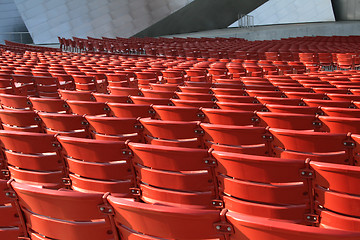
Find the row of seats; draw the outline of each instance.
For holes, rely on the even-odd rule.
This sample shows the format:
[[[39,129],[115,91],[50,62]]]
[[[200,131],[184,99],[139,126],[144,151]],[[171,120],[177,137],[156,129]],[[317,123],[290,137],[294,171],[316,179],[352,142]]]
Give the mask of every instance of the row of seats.
[[[358,181],[359,170],[353,166],[342,166],[330,163],[289,159],[282,159],[223,152],[184,148],[159,146],[137,143],[128,143],[129,150],[122,142],[92,140],[67,137],[57,137],[64,151],[65,162],[61,162],[61,152],[52,135],[0,131],[0,139],[4,143],[7,162],[12,178],[24,184],[42,186],[46,188],[59,188],[64,184],[79,192],[90,193],[112,192],[112,195],[119,197],[129,197],[132,192],[135,199],[139,198],[147,203],[179,207],[183,209],[218,208],[225,207],[231,211],[254,216],[285,220],[295,223],[317,224],[320,216],[325,226],[358,232],[357,213],[352,206],[357,204],[357,198],[348,196],[358,194],[358,190],[351,184],[342,184],[346,182],[351,183]],[[70,179],[66,179],[65,171],[69,173]],[[136,175],[131,177],[132,170]],[[348,171],[353,171],[349,177]]]
[[[241,239],[300,239],[347,239],[352,240],[359,239],[359,233],[343,230],[319,228],[298,225],[288,222],[242,214],[229,210],[212,210],[190,209],[157,205],[151,205],[107,194],[85,193],[63,190],[41,189],[13,181],[9,183],[10,189],[9,194],[16,203],[21,214],[20,218],[23,223],[23,228],[9,228],[5,230],[0,229],[0,236],[4,239],[16,239],[16,233],[20,233],[22,237],[34,239],[66,239],[70,240],[95,239],[222,239],[236,240]],[[331,211],[326,217],[327,210],[322,210],[323,219],[334,217]]]

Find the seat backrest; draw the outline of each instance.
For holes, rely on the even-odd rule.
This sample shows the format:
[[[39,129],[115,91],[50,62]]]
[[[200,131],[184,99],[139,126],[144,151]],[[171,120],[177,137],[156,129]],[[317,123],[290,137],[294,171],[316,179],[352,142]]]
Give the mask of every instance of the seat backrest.
[[[124,231],[124,229],[131,229],[132,234],[135,235],[140,233],[145,234],[141,236],[147,238],[149,237],[169,239],[217,239],[222,236],[213,228],[213,224],[220,221],[219,212],[218,210],[204,210],[180,208],[146,204],[138,202],[134,202],[129,199],[120,198],[109,196],[107,199],[115,212],[115,221],[121,235]]]
[[[11,186],[16,195],[24,217],[25,223],[29,227],[23,226],[25,229],[29,229],[28,234],[32,234],[31,230],[47,238],[77,240],[84,239],[114,239],[114,235],[117,231],[113,231],[109,223],[107,215],[99,211],[99,207],[103,204],[102,194],[90,193],[83,193],[65,190],[58,190],[42,189],[19,183],[12,181]]]

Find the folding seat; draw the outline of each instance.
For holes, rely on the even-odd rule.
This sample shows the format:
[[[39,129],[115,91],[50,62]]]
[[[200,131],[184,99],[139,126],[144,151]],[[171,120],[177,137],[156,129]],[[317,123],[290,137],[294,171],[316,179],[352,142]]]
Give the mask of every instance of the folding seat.
[[[303,98],[310,99],[328,99],[326,95],[322,93],[318,93],[302,92],[284,92],[285,95],[289,98],[295,98],[299,99]]]
[[[26,87],[26,95],[36,96],[36,88],[33,76],[27,75],[21,75],[13,74],[12,76],[15,86],[20,87]]]
[[[124,86],[128,85],[129,78],[128,74],[122,74],[118,73],[114,74],[115,73],[107,73],[106,75],[105,73],[109,86]]]
[[[72,75],[73,78],[75,83],[76,89],[79,91],[86,91],[102,93],[106,92],[106,79],[102,80],[98,80],[94,77],[96,76],[77,75]]]
[[[61,85],[58,80],[58,79],[54,77],[34,76],[34,79],[36,86],[37,93],[39,97],[44,97],[59,98],[59,94],[57,90],[60,89],[71,89],[72,84],[71,82]]]
[[[285,95],[280,91],[271,91],[255,90],[246,90],[246,92],[247,92],[249,96],[256,97],[284,97]]]
[[[253,85],[253,84],[251,85],[245,84],[244,89],[247,90],[252,90],[269,91],[278,91],[278,88],[272,85]]]
[[[111,94],[122,96],[142,96],[142,95],[141,91],[137,88],[119,87],[115,87],[109,86],[109,90]]]
[[[171,106],[156,105],[152,106],[156,113],[154,118],[169,121],[202,121],[204,117],[204,115],[199,108],[195,107],[187,107]]]
[[[260,155],[265,156],[271,154],[270,150],[271,150],[269,143],[271,139],[264,127],[242,126],[215,124],[200,123],[200,127],[205,130],[204,140],[205,144],[210,148],[212,148],[217,151],[221,151],[241,153],[248,154]]]
[[[308,203],[310,199],[309,186],[309,182],[301,173],[305,168],[305,161],[289,159],[282,159],[271,157],[258,156],[218,151],[212,151],[211,154],[216,160],[215,169],[219,186],[220,194],[226,208],[230,211],[248,215],[274,219],[280,219],[295,223],[305,223],[306,219],[306,215],[311,213]]]
[[[164,98],[156,98],[148,97],[134,96],[130,96],[130,98],[134,104],[145,105],[150,105],[154,104],[155,105],[171,105],[171,103],[170,99]]]
[[[165,91],[174,92],[178,89],[178,84],[150,84],[150,88],[153,90]]]
[[[213,208],[212,204],[212,200],[216,198],[215,192],[214,177],[210,168],[203,162],[209,157],[206,149],[198,149],[177,147],[161,146],[147,144],[129,143],[129,146],[133,153],[132,160],[134,164],[138,186],[138,190],[136,194],[140,193],[140,198],[147,203],[173,206],[185,208]]]
[[[65,101],[61,99],[42,98],[30,97],[29,99],[31,103],[32,107],[34,111],[44,112],[55,113],[68,113],[69,109],[69,107]]]
[[[0,75],[0,93],[8,94],[23,95],[27,95],[27,90],[26,86],[15,86],[15,85],[12,79],[2,79]],[[10,75],[9,76],[10,78]]]
[[[26,231],[22,237],[32,239],[66,239],[70,240],[101,239],[119,239],[116,235],[116,229],[112,228],[109,215],[98,210],[104,208],[104,203],[102,199],[103,194],[97,193],[84,193],[72,191],[47,189],[43,189],[12,181],[11,186],[17,199],[22,218],[24,222],[23,227]]]
[[[315,130],[315,131],[319,130],[321,126],[321,122],[312,114],[305,114],[287,113],[265,112],[256,112],[257,116],[260,118],[259,125],[264,127],[268,126],[272,128],[290,129],[295,130]]]
[[[14,110],[10,110],[0,109],[0,114],[1,122],[3,129],[8,130],[16,131],[31,132],[43,132],[41,120],[35,112],[31,111]]]
[[[300,106],[305,105],[301,99],[291,98],[272,97],[258,97],[256,98],[260,103],[265,104],[274,104],[285,105],[296,106]]]
[[[83,91],[77,91],[63,90],[59,90],[59,93],[62,99],[64,100],[68,100],[85,101],[95,101],[95,99],[91,92]]]
[[[149,117],[153,116],[154,112],[150,105],[131,104],[119,103],[108,103],[108,105],[111,111],[111,115],[113,115],[120,118],[132,118],[145,117]]]
[[[141,89],[142,94],[144,97],[151,98],[159,98],[168,99],[172,98],[177,95],[174,92],[170,91],[163,91],[155,90],[145,89]]]
[[[213,92],[209,89],[211,88],[203,87],[193,87],[183,86],[179,86],[179,90],[180,89],[182,93],[193,93],[206,94],[210,94]]]
[[[171,99],[172,104],[176,106],[183,107],[194,107],[199,108],[201,107],[212,108],[216,106],[214,101],[205,101],[187,100],[175,99]]]
[[[319,120],[323,123],[322,130],[322,131],[326,131],[332,133],[347,133],[352,132],[350,133],[360,134],[360,119],[358,118],[344,117],[324,116],[319,116]]]
[[[311,107],[333,107],[348,108],[353,107],[353,103],[352,105],[351,102],[345,101],[327,100],[315,99],[303,99],[303,100],[306,104],[307,105]]]
[[[244,239],[281,240],[286,240],[290,239],[295,240],[311,239],[322,240],[335,240],[339,239],[354,240],[358,239],[360,235],[358,232],[323,228],[300,225],[289,222],[266,218],[237,213],[233,211],[228,211],[225,216],[227,221],[232,225],[234,234],[230,234],[229,239],[232,240]]]
[[[57,78],[60,84],[61,85],[65,85],[67,90],[75,90],[75,85],[74,80],[71,75],[64,74],[52,73],[51,74],[52,76]]]
[[[214,98],[212,94],[206,93],[197,93],[179,92],[174,93],[177,95],[180,100],[197,101],[214,101]]]
[[[7,94],[0,94],[0,102],[1,106],[3,109],[16,110],[32,110],[31,107],[31,103],[28,99],[27,96],[22,96]]]
[[[360,101],[360,96],[358,95],[346,94],[342,94],[328,93],[327,95],[331,100],[338,101],[349,101],[347,102],[356,101]]]
[[[297,87],[282,86],[278,86],[278,89],[283,92],[312,92],[312,89],[311,88],[303,87],[305,86]]]
[[[90,136],[88,130],[88,123],[83,116],[79,115],[72,114],[56,113],[49,113],[39,112],[38,114],[42,121],[44,125],[45,131],[49,134],[56,134],[64,136],[78,137],[87,138]]]
[[[350,166],[335,164],[312,161],[311,160],[310,165],[314,173],[314,181],[315,201],[317,205],[317,214],[321,217],[320,227],[327,228],[341,229],[343,230],[359,232],[360,226],[360,221],[359,219],[360,213],[356,207],[360,201],[359,194],[359,189],[355,186],[359,185],[360,173],[357,166]]]
[[[92,93],[96,101],[96,102],[109,103],[113,102],[114,103],[127,103],[129,100],[128,96],[116,95],[112,94],[96,93]]]
[[[266,111],[266,108],[263,104],[259,103],[241,103],[223,102],[219,101],[215,104],[221,109],[227,110],[231,110],[250,111]]]
[[[346,89],[330,88],[312,88],[313,91],[317,93],[333,93],[342,94],[346,94],[350,91]]]
[[[20,221],[17,215],[17,210],[11,204],[11,200],[10,198],[6,196],[6,190],[8,189],[7,184],[7,180],[0,179],[0,213],[1,217],[0,224],[0,238],[3,239],[15,240],[20,234],[19,228],[20,222]]]
[[[218,101],[222,102],[241,103],[258,103],[257,99],[255,97],[251,96],[242,96],[224,95],[215,95],[215,97]]]
[[[121,236],[125,239],[203,239],[221,239],[223,234],[214,228],[214,223],[220,222],[219,211],[217,210],[191,209],[176,207],[172,207],[157,205],[152,205],[144,203],[136,202],[130,199],[120,198],[114,197],[110,195],[107,200],[114,210],[115,215],[114,218],[117,228]],[[187,228],[187,232],[183,230]]]
[[[205,117],[204,122],[208,122],[212,124],[235,125],[240,126],[252,125],[256,126],[259,120],[253,111],[230,110],[219,109],[203,108],[202,108],[201,111],[205,114],[206,118]]]
[[[129,140],[137,142],[142,141],[142,137],[140,133],[141,129],[141,125],[138,122],[136,118],[125,118],[111,117],[89,116],[85,117],[89,125],[89,129],[95,139],[104,140],[109,140],[124,141]]]
[[[175,121],[155,120],[147,118],[142,118],[139,122],[143,125],[144,129],[143,133],[146,141],[151,144],[178,147],[200,148],[204,146],[203,145],[201,136],[202,132],[198,125],[199,122],[195,121]]]
[[[290,113],[305,114],[314,115],[319,114],[321,115],[322,113],[321,108],[317,107],[301,106],[290,105],[272,104],[265,104],[266,108],[271,112],[282,113]]]
[[[88,139],[70,137],[58,136],[57,138],[63,149],[63,153],[69,169],[69,176],[71,183],[71,188],[76,191],[85,192],[91,192],[104,193],[109,192],[115,196],[124,197],[130,197],[130,188],[133,187],[133,180],[134,178],[128,152],[124,143],[119,141],[108,141]]]
[[[273,128],[270,128],[270,132],[274,137],[273,148],[277,157],[304,160],[307,158],[316,161],[337,163],[340,164],[350,164],[353,160],[349,151],[352,147],[352,142],[346,134],[305,131]]]
[[[67,100],[66,102],[69,106],[70,109],[72,113],[79,115],[85,115],[83,114],[90,115],[101,115],[108,116],[110,112],[110,109],[105,103],[101,102],[80,101],[71,100]]]
[[[247,92],[245,90],[241,89],[235,89],[225,88],[221,88],[215,87],[217,88],[211,88],[211,91],[216,95],[231,95],[238,96],[245,95],[243,96],[247,95]]]
[[[244,90],[244,84],[234,83],[213,83],[212,86],[212,88],[222,88],[235,89],[239,89]]]
[[[7,162],[7,166],[9,170],[11,178],[15,179],[16,181],[25,183],[31,185],[41,186],[47,188],[59,188],[64,186],[63,182],[66,172],[65,166],[63,163],[56,138],[52,135],[40,133],[28,133],[13,131],[0,130],[0,138]]]
[[[360,118],[360,109],[345,108],[333,107],[321,107],[321,109],[326,115],[336,117],[341,117],[356,118]]]

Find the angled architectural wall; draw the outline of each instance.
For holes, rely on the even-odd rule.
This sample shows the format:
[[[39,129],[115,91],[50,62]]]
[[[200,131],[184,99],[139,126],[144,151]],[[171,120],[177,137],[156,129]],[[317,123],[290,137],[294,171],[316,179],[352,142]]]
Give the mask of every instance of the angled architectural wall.
[[[191,1],[187,0],[14,0],[19,11],[36,44],[50,43],[54,43],[58,42],[57,36],[69,38],[73,36],[81,37],[85,37],[89,36],[94,37],[117,37],[129,37],[143,30],[183,7]]]
[[[28,31],[23,21],[13,0],[1,0],[0,3],[0,43],[3,43],[4,40],[7,40],[19,42],[29,43],[33,42],[31,38],[28,34],[24,34],[22,37],[18,34],[14,34],[14,32],[28,32]]]
[[[254,25],[261,25],[284,24],[295,23],[318,22],[330,22],[335,21],[331,0],[290,0],[270,0],[253,11],[248,14],[253,17],[254,21]],[[239,25],[237,21],[228,27],[238,27]]]
[[[153,37],[172,34],[187,33],[221,28],[225,28],[235,21],[238,17],[239,14],[247,14],[268,1],[269,0],[194,0],[194,1],[173,14],[172,14],[141,32],[134,36],[143,37],[148,36]]]

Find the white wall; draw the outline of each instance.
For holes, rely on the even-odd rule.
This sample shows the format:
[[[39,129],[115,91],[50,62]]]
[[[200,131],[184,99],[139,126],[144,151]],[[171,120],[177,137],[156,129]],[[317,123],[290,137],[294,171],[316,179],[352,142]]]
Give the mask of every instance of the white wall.
[[[320,22],[335,21],[335,19],[332,7],[331,0],[270,0],[250,13],[248,14],[254,17],[254,25],[260,25],[283,24],[291,23],[312,22]],[[228,27],[238,27],[238,22],[234,22],[234,23]]]

